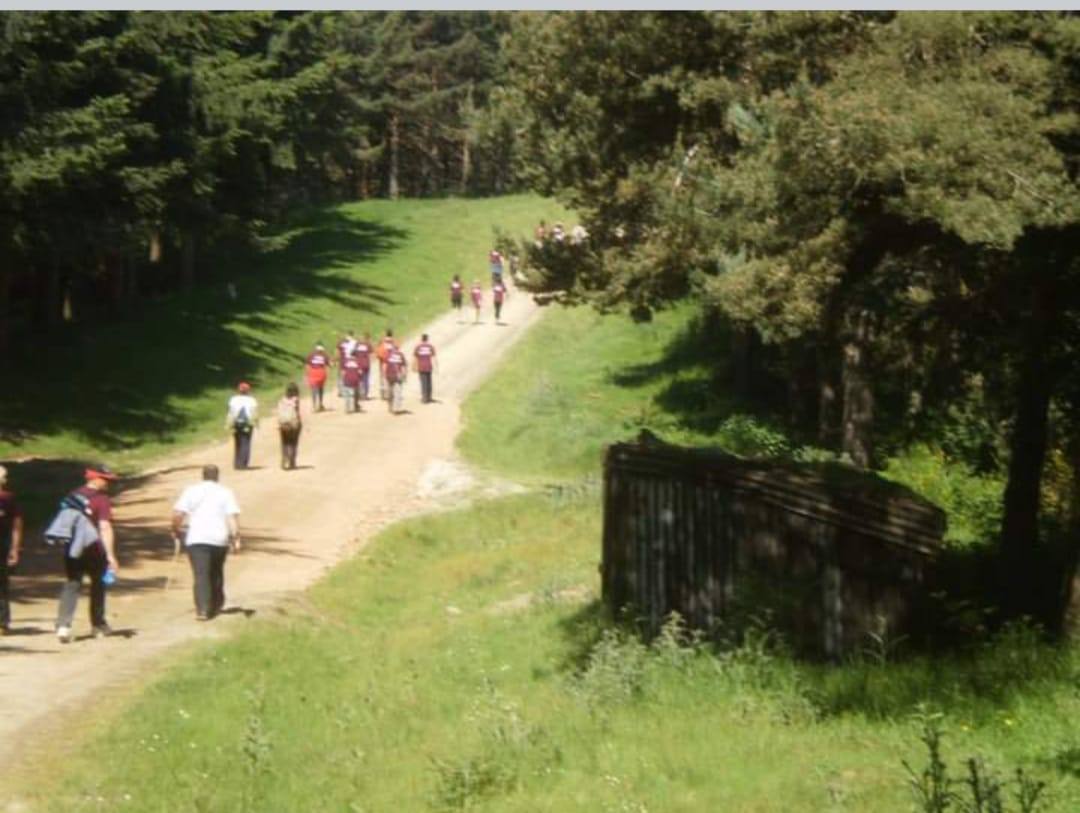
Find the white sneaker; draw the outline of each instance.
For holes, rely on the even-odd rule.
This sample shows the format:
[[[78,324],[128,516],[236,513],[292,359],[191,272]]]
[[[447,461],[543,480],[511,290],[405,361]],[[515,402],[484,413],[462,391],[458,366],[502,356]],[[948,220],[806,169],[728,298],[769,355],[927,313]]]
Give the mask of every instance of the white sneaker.
[[[56,633],[58,640],[61,644],[66,644],[72,642],[72,631],[70,627],[64,626],[56,628]]]

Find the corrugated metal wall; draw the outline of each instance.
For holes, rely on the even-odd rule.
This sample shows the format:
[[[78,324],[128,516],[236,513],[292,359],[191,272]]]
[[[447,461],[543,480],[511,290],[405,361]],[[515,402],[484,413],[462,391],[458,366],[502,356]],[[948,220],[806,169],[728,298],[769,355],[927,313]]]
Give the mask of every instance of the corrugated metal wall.
[[[920,602],[919,587],[944,531],[944,517],[938,508],[894,487],[836,472],[740,460],[723,454],[653,444],[619,444],[610,448],[605,464],[602,596],[615,613],[630,612],[649,636],[656,634],[672,611],[679,613],[692,628],[714,632],[720,624],[767,612],[799,651],[836,658],[865,643],[869,633],[883,629],[900,635]]]

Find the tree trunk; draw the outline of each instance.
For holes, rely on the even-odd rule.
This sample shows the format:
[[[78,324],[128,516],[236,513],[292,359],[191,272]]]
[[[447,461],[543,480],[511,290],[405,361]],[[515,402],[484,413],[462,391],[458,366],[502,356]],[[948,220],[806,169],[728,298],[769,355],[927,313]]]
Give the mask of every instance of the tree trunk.
[[[460,194],[464,196],[468,193],[469,183],[472,169],[471,162],[471,148],[469,136],[466,132],[462,142],[462,164],[460,184]]]
[[[833,377],[831,359],[825,345],[819,345],[817,353],[818,357],[817,373],[818,381],[817,430],[818,443],[825,448],[833,448],[835,434],[833,430],[838,390]]]
[[[1038,525],[1042,474],[1047,450],[1049,411],[1054,382],[1049,358],[1054,320],[1052,297],[1044,287],[1037,284],[1032,292],[1033,306],[1025,333],[1024,356],[1018,382],[1016,412],[1010,447],[1010,457],[1003,503],[1004,511],[1000,539],[1005,611],[1010,617],[1022,614],[1033,597],[1029,594],[1033,585],[1035,550],[1038,543]]]
[[[817,416],[817,441],[823,448],[836,450],[839,446],[837,440],[840,417],[838,413],[841,391],[840,374],[843,366],[838,363],[841,357],[841,348],[838,336],[839,327],[838,304],[837,299],[834,295],[827,302],[823,314],[815,349],[816,356]]]
[[[63,322],[68,323],[74,321],[75,317],[74,309],[73,288],[71,277],[66,277],[62,283],[61,306],[61,315]]]
[[[0,354],[6,354],[10,348],[11,324],[10,301],[11,277],[11,260],[9,256],[0,263]]]
[[[182,289],[189,292],[194,286],[195,278],[196,238],[194,228],[182,231]]]
[[[131,256],[122,255],[121,260],[122,272],[125,280],[124,287],[124,295],[125,303],[129,304],[136,301],[139,297],[139,264],[135,257]]]
[[[847,454],[855,465],[861,468],[869,468],[872,462],[872,434],[874,415],[874,399],[869,380],[868,360],[869,314],[863,312],[858,315],[856,328],[843,346],[842,385],[843,389],[842,452]]]
[[[1062,627],[1065,635],[1075,640],[1080,638],[1080,435],[1073,438],[1069,446],[1069,455],[1073,475],[1071,493],[1068,530],[1066,536],[1067,549],[1063,578]]]
[[[111,249],[106,251],[102,259],[109,282],[110,302],[113,311],[118,312],[122,309],[126,299],[125,294],[125,276],[123,258],[120,252]]]
[[[788,387],[788,410],[789,424],[800,434],[812,428],[815,424],[817,391],[816,352],[814,348],[803,345],[787,347],[787,357],[789,366]]]
[[[733,332],[731,350],[732,387],[736,398],[742,402],[751,399],[753,382],[754,329],[750,327],[736,327]]]
[[[389,138],[388,197],[393,200],[397,199],[400,195],[399,178],[399,149],[400,143],[399,120],[398,113],[393,113],[390,119]]]
[[[355,178],[355,193],[358,199],[365,200],[369,197],[369,162],[362,161]]]
[[[157,264],[161,262],[163,251],[162,239],[160,231],[156,230],[151,233],[148,248],[148,259],[151,264]]]
[[[466,99],[461,115],[463,128],[462,137],[460,193],[464,197],[468,192],[470,179],[472,171],[471,140],[471,134],[470,129],[474,113],[473,102],[473,86],[471,82],[467,88]]]
[[[45,323],[47,327],[55,327],[65,315],[66,311],[67,299],[66,291],[62,288],[60,257],[54,256],[47,267],[44,293],[45,317]]]

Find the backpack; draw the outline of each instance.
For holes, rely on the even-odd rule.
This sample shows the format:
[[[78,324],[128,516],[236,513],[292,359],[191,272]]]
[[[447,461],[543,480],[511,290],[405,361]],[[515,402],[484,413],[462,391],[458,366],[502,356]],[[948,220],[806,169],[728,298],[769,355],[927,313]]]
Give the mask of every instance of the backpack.
[[[252,423],[246,406],[240,408],[233,421],[233,427],[234,431],[243,432],[249,432],[252,428]]]
[[[82,520],[69,514],[65,517],[65,512],[75,512],[82,518],[88,518],[91,514],[89,499],[83,495],[72,492],[61,499],[58,510],[43,532],[44,541],[49,545],[65,545],[72,541],[77,531],[77,525]]]
[[[300,425],[300,418],[296,400],[285,397],[280,400],[277,407],[277,420],[279,428],[292,430],[297,429]]]

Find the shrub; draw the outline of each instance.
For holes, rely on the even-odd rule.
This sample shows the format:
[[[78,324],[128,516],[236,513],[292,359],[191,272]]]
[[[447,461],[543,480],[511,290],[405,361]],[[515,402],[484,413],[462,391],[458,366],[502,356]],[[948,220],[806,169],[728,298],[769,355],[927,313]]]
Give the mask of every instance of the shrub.
[[[1000,525],[1002,500],[1004,484],[999,478],[987,475],[980,475],[964,464],[947,457],[943,451],[924,445],[918,445],[890,460],[882,473],[885,477],[909,487],[944,509],[948,517],[948,528],[945,538],[946,543],[959,547],[990,543],[996,536]]]

